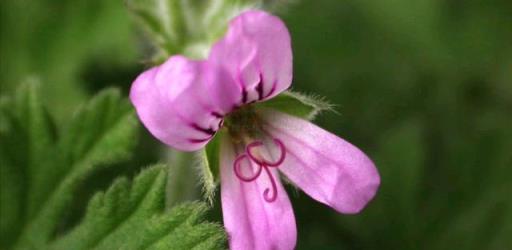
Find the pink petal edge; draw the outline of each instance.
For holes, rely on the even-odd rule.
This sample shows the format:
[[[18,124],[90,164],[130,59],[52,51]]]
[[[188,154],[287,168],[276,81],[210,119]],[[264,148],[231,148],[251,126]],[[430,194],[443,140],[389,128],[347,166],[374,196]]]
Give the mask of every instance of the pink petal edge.
[[[276,200],[272,202],[268,202],[264,200],[263,195],[264,190],[271,185],[266,175],[262,175],[252,182],[243,182],[235,176],[233,165],[235,158],[235,147],[229,142],[229,138],[223,138],[221,145],[221,156],[220,160],[221,168],[221,196],[224,225],[228,233],[229,237],[230,249],[259,250],[278,249],[287,250],[294,249],[296,242],[296,225],[292,207],[289,199],[279,179],[278,172],[274,169],[272,169],[274,177],[276,178],[278,195]]]
[[[287,149],[287,157],[284,162],[279,168],[290,180],[310,196],[320,202],[330,206],[339,212],[351,214],[360,212],[376,194],[380,183],[380,176],[373,162],[359,149],[346,141],[305,120],[278,111],[266,110],[263,115],[265,122],[264,129],[273,137],[283,141]]]
[[[191,151],[199,149],[205,145],[219,128],[222,119],[214,114],[214,112],[225,112],[219,109],[210,94],[207,67],[204,62],[190,60],[182,56],[173,56],[160,66],[154,67],[139,75],[132,85],[130,92],[130,99],[136,109],[139,118],[152,135],[168,145],[180,150]]]
[[[217,67],[225,69],[245,92],[240,99],[240,103],[247,103],[253,101],[259,101],[271,98],[288,88],[292,82],[292,56],[291,41],[289,33],[284,23],[277,17],[269,14],[263,11],[255,10],[250,10],[244,12],[230,21],[228,30],[225,36],[213,46],[209,56],[209,61]]]

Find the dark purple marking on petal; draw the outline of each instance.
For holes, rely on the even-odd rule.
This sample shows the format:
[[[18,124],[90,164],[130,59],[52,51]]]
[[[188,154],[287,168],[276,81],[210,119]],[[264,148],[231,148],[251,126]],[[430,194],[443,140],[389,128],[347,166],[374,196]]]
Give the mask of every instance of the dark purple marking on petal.
[[[202,139],[188,139],[189,142],[194,143],[202,143],[207,141],[211,139],[212,137],[211,135],[210,137]]]
[[[223,115],[218,112],[213,111],[212,113],[211,111],[211,115],[212,115],[217,118],[221,119],[224,118],[224,115]]]
[[[242,92],[242,102],[243,104],[247,103],[248,95],[248,93],[246,89],[243,89]]]
[[[259,76],[259,81],[255,89],[256,89],[256,90],[258,94],[258,100],[262,100],[264,98],[263,95],[264,91],[263,86],[263,78],[261,72]]]
[[[276,79],[273,83],[272,87],[269,93],[265,95],[263,99],[265,99],[269,97],[275,92],[277,85],[277,81]]]
[[[195,129],[199,131],[203,132],[209,135],[214,135],[216,132],[217,131],[211,128],[204,128],[198,125],[198,124],[193,123],[189,125],[191,126]]]

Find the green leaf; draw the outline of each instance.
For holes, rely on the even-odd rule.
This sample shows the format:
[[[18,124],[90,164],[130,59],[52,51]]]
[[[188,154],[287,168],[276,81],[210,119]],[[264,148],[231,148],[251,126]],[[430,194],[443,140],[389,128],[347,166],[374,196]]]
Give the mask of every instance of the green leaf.
[[[87,175],[92,171],[111,164],[128,158],[135,144],[134,138],[136,133],[137,123],[132,110],[128,103],[122,99],[118,90],[112,89],[106,89],[77,111],[55,148],[59,163],[50,158],[51,162],[48,167],[39,170],[48,174],[39,173],[36,183],[38,187],[30,192],[32,204],[27,205],[29,216],[39,210],[42,202],[49,196],[48,192],[56,187],[60,180],[77,172]]]
[[[51,244],[50,249],[162,249],[219,249],[224,245],[225,237],[222,228],[218,225],[210,223],[200,223],[201,218],[206,210],[205,204],[197,203],[188,203],[177,206],[169,211],[165,211],[165,194],[167,179],[167,169],[162,164],[144,170],[136,177],[131,185],[126,178],[120,178],[111,186],[107,192],[96,194],[90,202],[85,217],[82,222],[67,234]]]
[[[16,237],[28,215],[23,213],[24,209],[31,201],[25,199],[31,191],[36,191],[42,185],[38,181],[40,175],[47,175],[44,170],[38,167],[53,153],[49,149],[54,146],[55,137],[49,115],[41,104],[41,99],[39,95],[40,83],[33,82],[22,85],[13,98],[4,97],[0,106],[0,119],[3,123],[0,127],[0,203],[0,248],[9,246]],[[29,187],[28,183],[32,183]]]
[[[299,117],[309,120],[313,120],[320,112],[325,111],[333,111],[333,105],[327,102],[321,98],[316,96],[306,95],[297,92],[287,91],[267,101],[260,103],[258,103],[257,107],[271,108]]]
[[[95,165],[111,163],[119,159],[126,158],[131,154],[130,150],[134,145],[138,122],[131,106],[127,101],[121,97],[121,93],[116,89],[107,89],[100,93],[85,105],[80,108],[73,118],[68,128],[67,132],[60,141],[59,145],[59,149],[66,153],[64,158],[66,165],[76,168],[89,168]]]
[[[38,89],[38,84],[30,83],[21,87],[14,98],[5,98],[1,103],[0,147],[2,202],[0,208],[2,237],[0,243],[0,248],[8,248],[14,244],[19,249],[39,249],[51,239],[73,200],[77,190],[84,181],[92,174],[115,163],[128,159],[136,141],[137,123],[134,113],[127,101],[121,98],[119,91],[106,89],[79,110],[70,122],[67,131],[58,134],[52,121],[42,103]]]

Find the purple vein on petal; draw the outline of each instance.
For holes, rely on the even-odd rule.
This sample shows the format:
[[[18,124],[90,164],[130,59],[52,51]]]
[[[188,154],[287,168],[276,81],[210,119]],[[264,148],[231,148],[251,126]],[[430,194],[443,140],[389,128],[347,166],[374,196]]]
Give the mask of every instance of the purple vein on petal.
[[[188,139],[189,142],[194,143],[202,143],[207,141],[211,139],[212,137],[211,135],[210,137],[202,139]]]
[[[271,127],[276,130],[283,134],[290,139],[294,140],[298,143],[313,150],[314,152],[323,156],[328,160],[335,164],[339,164],[338,163],[327,157],[319,152],[313,148],[312,148],[301,141],[295,138],[288,133],[284,132],[284,131],[274,127],[267,123],[268,126]],[[323,176],[319,174],[310,167],[303,159],[293,152],[289,150],[286,150],[287,155],[288,154],[303,165],[305,167],[312,169],[312,171],[311,172],[318,176],[318,177],[326,182],[328,182]],[[269,135],[271,135],[268,130],[263,129],[263,132]]]
[[[263,85],[263,77],[261,73],[259,75],[259,81],[256,86],[256,88],[255,88],[258,93],[258,100],[262,100],[264,98],[263,95],[264,90],[263,87],[264,83]]]
[[[212,113],[211,111],[211,115],[217,118],[221,119],[225,116],[223,115],[218,112],[213,111]]]
[[[247,103],[248,95],[248,93],[246,89],[244,88],[242,91],[242,102],[243,104]]]
[[[276,79],[273,83],[272,87],[269,93],[264,96],[263,99],[265,99],[271,96],[275,91],[277,86],[277,82],[278,82]]]
[[[195,130],[203,132],[209,135],[214,135],[216,131],[217,130],[215,130],[211,128],[204,128],[195,123],[191,123],[190,126],[194,128]]]

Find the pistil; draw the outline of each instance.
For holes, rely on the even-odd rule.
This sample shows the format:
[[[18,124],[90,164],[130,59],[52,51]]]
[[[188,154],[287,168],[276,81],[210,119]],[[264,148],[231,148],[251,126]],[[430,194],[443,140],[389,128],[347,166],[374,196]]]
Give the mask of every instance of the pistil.
[[[273,172],[269,169],[274,167],[276,168],[280,166],[284,161],[286,156],[286,149],[284,145],[280,139],[274,138],[273,141],[279,148],[280,152],[279,158],[275,161],[270,161],[264,158],[262,153],[260,149],[264,146],[263,142],[258,140],[248,144],[245,149],[245,153],[239,155],[235,160],[233,166],[235,174],[241,181],[246,182],[251,182],[256,180],[261,174],[263,170],[267,173],[271,186],[271,187],[265,189],[263,193],[264,199],[268,202],[274,202],[277,198],[277,186],[275,178],[272,173]],[[249,160],[249,166],[256,165],[256,169],[255,170],[251,168],[253,174],[249,176],[242,174],[241,163],[245,160]]]

